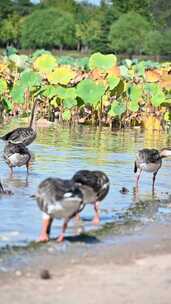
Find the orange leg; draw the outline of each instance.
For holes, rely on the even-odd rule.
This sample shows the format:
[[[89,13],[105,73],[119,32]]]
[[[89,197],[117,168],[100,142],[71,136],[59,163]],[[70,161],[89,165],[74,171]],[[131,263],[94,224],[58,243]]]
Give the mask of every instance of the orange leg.
[[[92,222],[94,222],[92,223],[96,225],[100,223],[99,210],[99,202],[95,202],[94,205],[95,215]]]
[[[58,241],[59,243],[64,241],[64,237],[65,231],[66,230],[68,225],[69,219],[68,219],[66,220],[65,220],[62,227],[62,231],[60,235],[57,239],[57,243]]]
[[[38,241],[39,242],[47,242],[49,239],[50,230],[52,223],[53,219],[49,217],[50,218],[43,219],[41,230],[40,235]]]

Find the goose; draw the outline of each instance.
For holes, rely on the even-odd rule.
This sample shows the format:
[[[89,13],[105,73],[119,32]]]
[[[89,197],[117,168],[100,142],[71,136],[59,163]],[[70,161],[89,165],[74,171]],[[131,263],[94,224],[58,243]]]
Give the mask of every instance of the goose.
[[[134,172],[135,174],[138,170],[139,168],[139,172],[136,179],[136,187],[138,188],[140,178],[142,171],[150,172],[153,173],[153,177],[152,188],[154,191],[154,187],[157,173],[160,168],[162,164],[162,159],[166,157],[171,156],[171,149],[169,148],[164,148],[159,151],[156,149],[150,149],[144,148],[146,149],[139,150],[134,165]]]
[[[22,143],[23,144],[26,146],[30,144],[35,140],[36,136],[36,131],[35,127],[36,121],[36,115],[38,108],[38,99],[35,99],[32,110],[31,115],[30,122],[28,127],[23,127],[17,128],[0,137],[1,140],[8,142],[10,141],[11,143],[16,144]]]
[[[10,142],[8,142],[5,147],[4,149],[3,156],[5,161],[8,165],[11,171],[11,176],[13,173],[13,167],[18,167],[23,166],[25,165],[27,169],[27,175],[29,171],[29,162],[31,158],[31,153],[25,145],[21,143],[19,144],[14,144]]]
[[[83,199],[85,204],[93,204],[94,208],[95,214],[93,221],[94,224],[98,224],[100,223],[99,210],[99,204],[106,196],[109,190],[110,184],[109,179],[105,173],[101,171],[80,170],[76,172],[72,178],[73,182],[77,184],[78,184],[80,190],[82,191],[83,195]]]
[[[83,195],[78,186],[74,184],[72,180],[65,180],[58,178],[47,178],[39,184],[37,192],[35,196],[39,207],[43,212],[43,218],[41,230],[40,235],[38,241],[41,242],[45,242],[49,240],[49,237],[51,225],[54,218],[60,219],[63,218],[64,220],[62,227],[62,231],[57,240],[58,242],[62,242],[64,239],[65,230],[67,229],[68,222],[81,211],[84,207],[83,199]]]

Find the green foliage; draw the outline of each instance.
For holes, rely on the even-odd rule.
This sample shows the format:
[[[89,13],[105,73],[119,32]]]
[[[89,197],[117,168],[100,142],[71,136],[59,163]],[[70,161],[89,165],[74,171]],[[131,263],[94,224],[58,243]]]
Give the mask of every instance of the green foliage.
[[[0,95],[4,94],[6,92],[7,88],[7,83],[5,79],[0,79]]]
[[[118,116],[120,117],[126,110],[126,106],[124,102],[120,100],[121,101],[114,101],[111,106],[111,108],[109,112],[109,116],[113,117]]]
[[[32,87],[39,86],[41,83],[41,78],[39,74],[35,72],[29,71],[30,72],[25,71],[27,72],[23,73],[20,79],[21,83],[24,88],[32,89]]]
[[[52,70],[57,64],[57,60],[54,56],[49,53],[46,52],[41,55],[36,57],[36,59],[33,64],[35,69],[39,71],[41,73],[46,73],[52,71]]]
[[[144,51],[146,54],[153,55],[159,55],[161,53],[163,41],[163,34],[158,31],[152,31],[148,32],[145,38],[144,45]]]
[[[104,94],[105,90],[105,89],[104,85],[100,84],[96,84],[93,80],[89,79],[87,79],[80,82],[77,87],[77,96],[81,98],[85,103],[85,104],[89,104],[94,106],[98,105],[97,104],[101,99]]]
[[[89,66],[91,70],[97,68],[103,71],[106,71],[116,65],[116,63],[117,59],[115,55],[112,54],[104,55],[99,52],[98,53],[94,53],[94,54],[90,56],[89,62]]]
[[[63,46],[72,47],[75,45],[75,26],[74,19],[72,15],[68,13],[59,11],[54,8],[49,8],[51,9],[37,10],[34,12],[28,17],[27,17],[23,23],[21,37],[21,43],[24,48],[30,47],[34,48],[38,48],[63,47]]]
[[[146,35],[150,29],[150,25],[146,19],[138,14],[134,12],[129,12],[129,13],[121,15],[121,17],[117,21],[112,24],[111,29],[109,35],[110,45],[113,51],[127,52],[129,54],[134,54],[132,53],[138,54],[142,53],[142,52],[144,48],[144,42]]]
[[[26,87],[22,86],[22,84],[20,80],[18,80],[13,87],[11,91],[11,96],[14,102],[20,104],[24,104],[25,100],[24,96],[25,90],[25,88]]]
[[[59,67],[55,69],[47,75],[47,78],[51,84],[59,84],[57,83],[65,85],[69,83],[70,80],[74,78],[75,74],[75,72],[69,67]]]

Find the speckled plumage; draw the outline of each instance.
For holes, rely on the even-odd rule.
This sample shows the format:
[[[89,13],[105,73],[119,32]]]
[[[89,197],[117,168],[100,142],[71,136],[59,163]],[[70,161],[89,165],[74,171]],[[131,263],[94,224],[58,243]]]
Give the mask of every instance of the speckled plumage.
[[[94,203],[94,202],[103,200],[107,194],[109,190],[110,184],[109,179],[105,173],[101,171],[79,170],[81,171],[76,172],[72,178],[74,182],[79,184],[80,189],[83,193],[84,197],[84,201],[86,204],[89,203]]]
[[[152,188],[154,191],[154,186],[157,173],[160,168],[162,164],[162,159],[166,157],[171,156],[171,149],[169,148],[163,148],[163,149],[159,151],[156,149],[143,149],[138,152],[137,157],[134,164],[134,173],[136,173],[139,168],[139,174],[138,174],[136,183],[137,187],[139,182],[140,176],[143,170],[144,171],[153,173],[153,179]]]
[[[68,180],[64,180],[57,178],[48,178],[39,184],[36,196],[37,202],[41,210],[49,215],[53,218],[63,218],[65,219],[73,217],[76,213],[80,212],[84,205],[83,202],[83,197],[82,193],[78,187],[78,186],[74,185],[72,181]]]
[[[5,147],[4,149],[3,156],[5,161],[11,169],[14,167],[26,166],[28,170],[28,165],[31,158],[31,156],[30,151],[26,148],[24,144],[13,144],[9,142],[8,142]]]

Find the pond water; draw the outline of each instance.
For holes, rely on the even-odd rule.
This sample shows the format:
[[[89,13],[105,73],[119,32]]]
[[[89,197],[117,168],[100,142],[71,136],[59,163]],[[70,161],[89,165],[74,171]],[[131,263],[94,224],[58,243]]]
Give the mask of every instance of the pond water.
[[[135,177],[133,171],[135,155],[138,150],[144,147],[152,147],[160,149],[161,147],[171,146],[171,138],[167,133],[149,132],[143,133],[140,129],[116,131],[112,132],[107,128],[99,129],[86,126],[81,126],[71,129],[62,127],[57,126],[46,128],[38,128],[38,135],[36,141],[29,147],[33,155],[32,165],[29,176],[27,177],[25,168],[14,168],[14,177],[10,177],[9,169],[2,157],[2,152],[5,144],[1,141],[0,150],[0,175],[3,185],[14,192],[14,196],[0,196],[0,248],[10,245],[22,246],[37,239],[40,231],[41,219],[41,212],[38,207],[36,201],[30,196],[36,192],[38,184],[47,177],[71,178],[76,171],[82,169],[89,169],[102,170],[109,176],[111,184],[110,191],[107,197],[101,202],[101,224],[97,228],[92,225],[91,220],[94,214],[92,206],[86,206],[81,215],[83,222],[83,228],[85,232],[93,229],[97,229],[107,223],[113,222],[117,225],[125,225],[130,221],[136,221],[139,223],[145,224],[151,221],[166,221],[171,219],[171,202],[170,198],[171,190],[171,182],[170,178],[171,166],[171,158],[163,161],[163,164],[157,176],[155,194],[153,195],[151,189],[152,175],[147,173],[142,174],[139,193],[135,193]],[[61,229],[62,222],[55,219],[52,230],[52,237],[57,237]],[[18,121],[13,120],[13,122],[9,124],[3,129],[0,130],[0,135],[8,131],[19,125]],[[75,230],[75,222],[71,221],[65,235],[73,235]],[[119,193],[122,187],[128,188],[129,192],[126,194]]]

